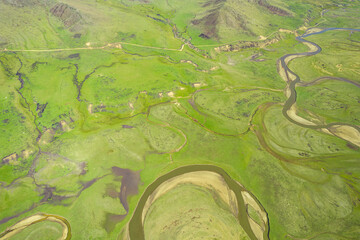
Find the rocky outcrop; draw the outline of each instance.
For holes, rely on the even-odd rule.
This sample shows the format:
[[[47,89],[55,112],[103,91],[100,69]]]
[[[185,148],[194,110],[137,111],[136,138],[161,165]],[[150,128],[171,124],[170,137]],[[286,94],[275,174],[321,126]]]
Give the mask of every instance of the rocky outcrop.
[[[75,25],[80,22],[81,18],[81,16],[77,10],[66,4],[62,3],[57,3],[55,6],[50,9],[50,11],[52,14],[54,16],[60,19],[63,23],[66,28],[69,28]]]
[[[36,111],[38,115],[38,117],[42,117],[42,115],[48,103],[43,104],[37,103],[37,106]]]
[[[2,160],[2,164],[18,165],[16,164],[18,164],[18,160],[17,162],[18,157],[19,157],[17,153],[14,153],[10,155],[3,158]]]
[[[230,44],[221,46],[214,49],[217,52],[234,52],[239,51],[243,49],[254,48],[263,48],[274,43],[278,42],[281,38],[281,36],[276,36],[275,38],[264,40],[266,41],[239,41],[238,43],[234,44]]]
[[[204,9],[203,13],[199,13],[195,19],[191,21],[192,25],[196,26],[202,30],[202,33],[198,36],[205,39],[210,39],[210,38],[218,40],[221,38],[218,34],[219,28],[224,27],[234,29],[247,33],[249,35],[253,35],[251,31],[247,28],[245,19],[239,12],[234,9],[231,4],[229,5],[226,0],[207,0],[202,6]]]
[[[273,14],[275,14],[281,16],[291,16],[289,15],[291,14],[286,11],[278,7],[271,5],[267,2],[265,1],[267,0],[257,0],[257,4],[258,4],[263,7],[267,9],[267,10]]]

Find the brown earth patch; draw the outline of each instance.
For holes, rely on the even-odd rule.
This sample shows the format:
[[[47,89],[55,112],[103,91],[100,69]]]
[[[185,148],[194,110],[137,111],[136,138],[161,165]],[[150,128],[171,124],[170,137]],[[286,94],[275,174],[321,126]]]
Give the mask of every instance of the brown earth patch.
[[[79,12],[75,9],[66,4],[62,3],[58,3],[50,9],[51,14],[61,20],[66,28],[69,28],[73,26],[78,23],[81,19],[81,16]]]

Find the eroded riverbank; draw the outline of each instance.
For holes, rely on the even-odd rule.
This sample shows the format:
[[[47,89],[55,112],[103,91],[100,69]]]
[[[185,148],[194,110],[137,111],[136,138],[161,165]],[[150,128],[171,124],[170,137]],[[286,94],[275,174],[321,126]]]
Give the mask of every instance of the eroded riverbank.
[[[333,30],[356,31],[360,31],[360,29],[334,28],[328,28],[326,29],[315,29],[313,32],[310,28],[306,33],[301,36],[297,37],[297,40],[304,44],[309,48],[308,52],[289,54],[285,55],[278,60],[278,72],[281,77],[287,84],[287,85],[284,91],[287,98],[288,98],[283,107],[283,114],[289,121],[306,128],[318,129],[325,133],[333,135],[343,139],[357,146],[360,146],[360,132],[358,126],[354,126],[349,124],[338,123],[334,124],[319,124],[304,118],[298,115],[298,110],[296,104],[297,95],[296,86],[301,83],[300,77],[295,73],[289,69],[288,64],[293,60],[300,57],[311,56],[315,55],[321,52],[321,47],[317,44],[304,39],[305,38],[312,35],[324,33]],[[357,87],[359,87],[359,85],[349,80],[339,78],[333,79],[351,83]]]
[[[152,203],[156,201],[161,196],[176,186],[186,183],[192,184],[210,189],[216,192],[224,202],[228,204],[232,212],[237,218],[239,223],[251,240],[268,239],[269,225],[267,215],[265,210],[254,196],[238,183],[234,180],[221,168],[211,165],[190,165],[178,168],[158,178],[145,190],[129,223],[128,228],[125,233],[124,239],[138,239],[136,240],[146,239],[143,227],[147,212]],[[261,221],[262,222],[258,223],[250,217],[248,211],[249,207],[254,209]]]
[[[60,216],[49,214],[42,213],[38,213],[38,214],[33,215],[20,221],[14,225],[8,228],[1,234],[0,235],[0,240],[3,240],[8,239],[22,231],[28,227],[41,222],[48,221],[59,223],[62,227],[63,229],[61,237],[58,239],[63,240],[70,240],[71,238],[71,228],[69,222],[64,218]]]

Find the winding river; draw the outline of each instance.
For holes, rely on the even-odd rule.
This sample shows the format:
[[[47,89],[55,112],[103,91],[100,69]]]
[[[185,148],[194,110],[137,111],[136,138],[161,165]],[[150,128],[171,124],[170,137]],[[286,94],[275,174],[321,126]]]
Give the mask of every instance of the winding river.
[[[158,178],[151,184],[146,189],[140,199],[131,219],[128,224],[127,234],[126,239],[137,240],[145,240],[144,226],[144,221],[149,205],[159,197],[155,193],[166,192],[169,188],[169,184],[171,181],[173,186],[183,183],[182,181],[175,182],[178,179],[189,177],[186,181],[191,182],[192,177],[194,182],[199,181],[189,175],[191,173],[213,176],[218,176],[218,179],[222,179],[225,187],[230,190],[230,195],[234,194],[235,204],[229,207],[237,209],[233,211],[241,226],[247,234],[251,240],[269,239],[269,221],[265,210],[257,199],[248,191],[236,181],[231,178],[222,168],[211,165],[190,165],[188,166],[180,167]],[[320,78],[309,83],[301,83],[299,76],[287,67],[289,62],[298,57],[312,56],[321,52],[321,47],[317,44],[304,39],[306,37],[335,30],[348,31],[360,31],[360,29],[342,28],[328,28],[314,32],[308,31],[296,39],[310,48],[309,52],[286,54],[278,60],[278,74],[285,80],[287,84],[285,91],[287,99],[282,110],[283,114],[289,121],[306,128],[319,129],[323,132],[337,136],[354,144],[360,147],[360,128],[355,125],[340,123],[334,123],[323,125],[316,124],[297,115],[296,102],[297,95],[296,90],[296,85],[301,84],[304,86],[311,85],[326,78]],[[31,225],[43,221],[52,221],[57,222],[63,226],[63,230],[62,239],[71,239],[71,230],[70,225],[67,220],[59,216],[44,214],[38,214],[30,217],[19,222],[0,235],[0,240],[14,234]],[[127,196],[137,194],[138,175],[133,175],[123,169],[113,167],[113,171],[115,175],[122,176],[124,180],[119,198],[127,213],[129,211]],[[265,227],[263,230],[257,226],[255,221],[251,219],[247,211],[248,205],[252,206],[257,212]],[[360,87],[358,83],[342,78],[325,77],[330,79],[347,82],[356,86]],[[129,188],[125,188],[125,182],[131,183]],[[211,183],[206,182],[206,176],[203,181],[211,185]],[[118,218],[123,219],[123,215],[119,215]],[[217,190],[220,188],[213,188]]]
[[[207,181],[206,174],[213,175],[217,175],[222,179],[223,183],[230,191],[234,195],[236,204],[236,216],[241,226],[245,231],[251,240],[256,240],[261,239],[268,240],[269,228],[267,213],[260,203],[255,197],[236,181],[231,178],[222,168],[211,165],[190,165],[188,166],[180,167],[158,178],[151,184],[147,188],[140,199],[131,219],[128,225],[128,229],[126,239],[131,239],[142,240],[146,239],[143,227],[144,218],[149,206],[159,196],[158,192],[165,192],[172,188],[165,184],[170,182],[171,187],[184,183],[184,180],[176,181],[182,178],[187,174],[192,173],[203,176],[201,180],[204,185],[212,185],[211,180]],[[252,206],[257,212],[265,227],[263,230],[250,218],[247,212],[247,207],[248,205]],[[191,177],[186,181],[196,184],[197,180],[189,175]],[[219,191],[220,187],[216,187],[215,190]]]
[[[322,51],[321,47],[315,43],[305,40],[306,37],[327,32],[336,30],[347,31],[360,31],[360,29],[342,28],[328,28],[317,31],[310,29],[302,35],[295,38],[300,42],[304,44],[309,48],[308,52],[290,54],[286,54],[278,60],[278,73],[287,83],[285,90],[287,99],[282,110],[285,117],[291,122],[306,128],[319,129],[326,133],[334,135],[350,142],[356,145],[360,146],[360,129],[358,126],[344,123],[334,123],[322,125],[316,124],[308,120],[297,115],[296,102],[297,95],[296,90],[296,85],[311,85],[323,80],[328,79],[346,82],[352,84],[357,87],[360,87],[360,84],[344,78],[332,77],[323,77],[315,80],[309,83],[302,83],[299,76],[288,67],[289,62],[296,58],[316,55]],[[164,188],[164,183],[180,177],[185,174],[197,172],[206,172],[219,174],[223,178],[227,185],[235,195],[238,207],[237,216],[240,224],[251,239],[269,239],[269,226],[266,214],[266,228],[262,236],[257,235],[251,225],[251,219],[248,215],[246,205],[250,201],[254,201],[261,209],[265,213],[264,209],[254,196],[250,193],[238,183],[229,177],[223,169],[210,165],[192,165],[178,168],[158,178],[147,188],[142,196],[128,225],[127,239],[145,240],[145,234],[143,228],[144,219],[149,205],[153,202],[156,197],[156,192],[160,191],[159,188]],[[246,195],[250,196],[247,199]]]
[[[301,83],[300,77],[288,67],[289,62],[296,58],[315,55],[321,52],[321,47],[317,44],[304,39],[309,36],[320,34],[330,31],[336,30],[349,31],[360,31],[360,29],[344,28],[327,28],[322,30],[313,32],[309,29],[306,33],[296,38],[299,41],[309,47],[310,51],[301,53],[287,54],[282,57],[278,60],[278,72],[287,84],[285,90],[285,94],[288,99],[285,103],[282,111],[284,116],[291,122],[306,128],[319,129],[325,133],[337,136],[358,146],[360,146],[360,129],[358,126],[344,123],[334,123],[322,125],[316,124],[308,120],[297,115],[296,100],[297,96],[296,85]],[[346,82],[352,84],[357,87],[360,87],[358,83],[342,78],[326,77],[330,79]],[[312,82],[312,84],[324,79],[325,77],[323,77]],[[302,85],[306,85],[306,83],[302,83]]]
[[[28,227],[34,224],[45,221],[49,221],[59,223],[63,228],[62,236],[58,239],[63,240],[70,240],[72,235],[71,234],[71,228],[69,222],[63,217],[57,215],[41,213],[40,213],[33,215],[20,221],[14,225],[6,229],[6,231],[0,234],[0,240],[4,240],[8,239]]]

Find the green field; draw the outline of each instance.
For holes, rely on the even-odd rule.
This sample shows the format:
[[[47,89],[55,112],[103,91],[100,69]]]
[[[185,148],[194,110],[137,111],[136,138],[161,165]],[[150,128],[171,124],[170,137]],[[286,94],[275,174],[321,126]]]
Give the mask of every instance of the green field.
[[[213,200],[212,193],[200,187],[193,186],[189,185],[181,185],[167,193],[155,202],[151,207],[145,221],[144,226],[145,235],[152,239],[171,239],[174,235],[179,239],[201,239],[210,236],[216,239],[249,239],[244,231],[231,213],[230,209],[226,209],[226,204],[217,203]],[[182,196],[181,201],[177,196]]]
[[[0,0],[0,239],[7,239],[10,227],[31,216],[42,214],[58,216],[60,220],[34,222],[8,239],[122,239],[130,230],[129,226],[143,194],[160,177],[183,166],[210,165],[223,169],[229,177],[241,185],[266,211],[269,227],[268,238],[274,240],[321,239],[359,239],[360,231],[360,59],[359,1],[311,0],[207,0],[75,0]],[[147,239],[263,239],[245,229],[216,192],[194,184],[178,184],[151,204],[142,229]],[[265,232],[266,226],[255,208],[248,204],[244,211]],[[283,65],[280,60],[287,55],[295,58]],[[309,46],[322,50],[314,55],[309,54]],[[290,70],[299,77],[295,80],[286,76]],[[68,237],[62,237],[64,228],[68,230]],[[329,28],[341,28],[321,32]]]

